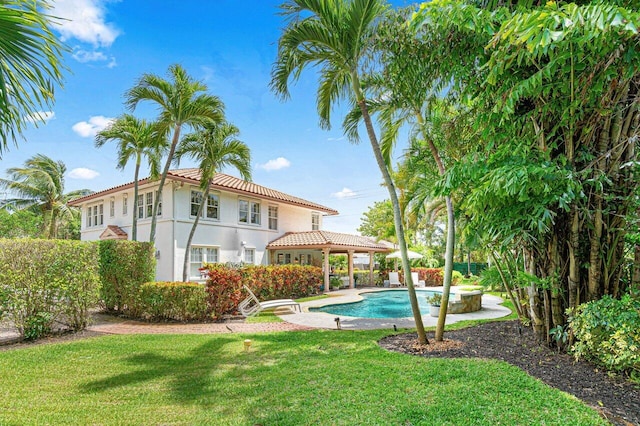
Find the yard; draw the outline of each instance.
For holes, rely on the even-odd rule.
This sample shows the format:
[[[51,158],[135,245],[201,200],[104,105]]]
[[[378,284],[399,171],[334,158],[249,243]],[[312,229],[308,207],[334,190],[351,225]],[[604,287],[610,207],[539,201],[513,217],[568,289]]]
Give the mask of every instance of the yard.
[[[571,396],[548,386],[505,362],[485,360],[422,358],[384,350],[376,344],[389,331],[312,331],[283,333],[199,335],[136,335],[96,337],[60,343],[39,345],[0,352],[0,424],[131,424],[300,425],[304,424],[501,425],[532,424],[559,425],[591,425],[606,424],[595,411]],[[242,346],[245,339],[252,339],[251,349],[247,353]]]

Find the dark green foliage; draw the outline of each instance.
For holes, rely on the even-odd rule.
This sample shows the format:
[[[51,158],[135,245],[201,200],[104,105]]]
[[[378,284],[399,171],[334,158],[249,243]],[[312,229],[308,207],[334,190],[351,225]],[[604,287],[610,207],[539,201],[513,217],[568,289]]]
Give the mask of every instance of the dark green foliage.
[[[27,318],[26,319],[23,331],[23,336],[25,340],[36,340],[45,336],[51,334],[52,314],[48,312],[39,312]]]
[[[37,338],[49,332],[55,322],[73,330],[80,330],[86,327],[89,315],[89,309],[97,304],[100,283],[96,261],[98,253],[96,244],[74,241],[25,239],[12,240],[0,239],[0,300],[0,311],[4,311],[23,336],[30,338]]]
[[[580,305],[570,318],[570,327],[577,340],[572,349],[576,357],[583,357],[606,367],[611,370],[631,373],[640,378],[640,299],[625,295],[619,301],[607,295],[601,299]]]
[[[99,271],[102,284],[100,296],[105,309],[109,311],[119,311],[135,317],[141,313],[136,310],[139,306],[140,289],[143,283],[154,281],[156,263],[153,254],[153,245],[149,243],[117,240],[105,240],[99,242]]]
[[[141,317],[152,320],[170,320],[185,321],[204,320],[209,319],[207,305],[207,294],[203,285],[196,283],[174,282],[151,282],[141,285],[139,299],[141,306],[135,310],[141,312]]]
[[[42,216],[31,211],[27,210],[22,210],[11,213],[4,209],[0,209],[0,238],[36,238],[42,234],[43,219]]]

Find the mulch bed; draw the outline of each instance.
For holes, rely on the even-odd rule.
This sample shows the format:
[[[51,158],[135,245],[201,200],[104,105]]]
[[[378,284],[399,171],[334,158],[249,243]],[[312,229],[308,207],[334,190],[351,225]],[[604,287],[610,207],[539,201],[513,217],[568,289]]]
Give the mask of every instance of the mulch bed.
[[[487,323],[477,326],[445,333],[444,342],[435,342],[429,333],[430,345],[417,345],[417,333],[395,335],[384,338],[379,342],[380,346],[388,350],[424,357],[453,358],[486,358],[502,360],[518,367],[547,384],[577,397],[600,412],[602,416],[613,424],[625,426],[640,425],[640,387],[636,386],[620,377],[611,377],[604,371],[590,363],[576,360],[571,356],[563,353],[559,354],[545,345],[539,344],[530,328],[520,327],[518,321],[504,321]]]

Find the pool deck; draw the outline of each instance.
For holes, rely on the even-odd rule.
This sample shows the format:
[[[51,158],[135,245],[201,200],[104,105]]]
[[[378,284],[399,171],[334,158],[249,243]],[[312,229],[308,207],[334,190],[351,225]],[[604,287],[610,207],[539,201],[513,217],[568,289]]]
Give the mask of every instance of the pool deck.
[[[348,303],[363,300],[359,293],[389,290],[394,291],[407,289],[372,288],[364,288],[348,289],[331,292],[327,298],[301,303],[302,312],[293,312],[285,308],[277,313],[283,320],[292,324],[316,328],[331,329],[337,329],[336,317],[340,318],[341,329],[361,330],[366,329],[393,329],[395,325],[398,328],[415,328],[415,322],[413,317],[387,319],[383,318],[364,318],[309,311],[309,307],[317,307],[339,303]],[[460,314],[447,314],[446,324],[451,324],[460,321],[467,320],[500,318],[509,315],[511,310],[501,305],[503,301],[500,297],[484,294],[482,298],[482,309],[475,312]],[[422,319],[425,327],[437,325],[437,318],[423,314]],[[442,287],[429,287],[424,290],[442,291]]]

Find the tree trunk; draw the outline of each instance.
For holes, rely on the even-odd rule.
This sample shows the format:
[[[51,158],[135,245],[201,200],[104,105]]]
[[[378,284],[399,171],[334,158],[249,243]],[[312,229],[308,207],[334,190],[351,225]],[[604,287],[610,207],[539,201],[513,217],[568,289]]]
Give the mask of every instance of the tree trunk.
[[[132,234],[131,239],[133,241],[137,241],[137,231],[138,209],[138,203],[139,187],[138,183],[139,177],[139,171],[141,163],[141,157],[138,153],[135,169],[134,176],[134,186],[133,209]]]
[[[210,189],[210,185],[212,184],[212,180],[209,180],[206,190],[204,192],[202,199],[198,208],[198,212],[191,229],[188,237],[185,249],[185,254],[183,264],[183,281],[186,282],[188,281],[188,269],[189,263],[190,249],[195,232],[204,208],[207,202]]]
[[[455,240],[455,219],[452,201],[450,196],[446,196],[445,198],[447,209],[447,238],[445,256],[445,265],[442,301],[435,333],[435,341],[442,341],[444,332],[452,279],[453,261],[453,255]]]
[[[394,222],[399,248],[401,253],[403,270],[405,271],[405,282],[407,285],[410,302],[417,330],[419,344],[427,344],[428,342],[414,286],[411,277],[411,270],[407,254],[407,249],[402,219],[402,214],[396,190],[388,168],[383,158],[364,97],[361,92],[359,79],[356,73],[352,73],[351,77],[353,89],[357,99],[357,103],[361,111],[371,146],[377,163],[382,175],[390,196],[394,213]]]
[[[162,192],[166,178],[168,174],[178,142],[181,128],[181,124],[176,124],[174,128],[174,132],[170,149],[160,181],[158,191],[155,197],[152,212],[152,217],[149,241],[150,243],[155,244],[155,238],[157,218],[157,213],[160,201],[162,196]]]

